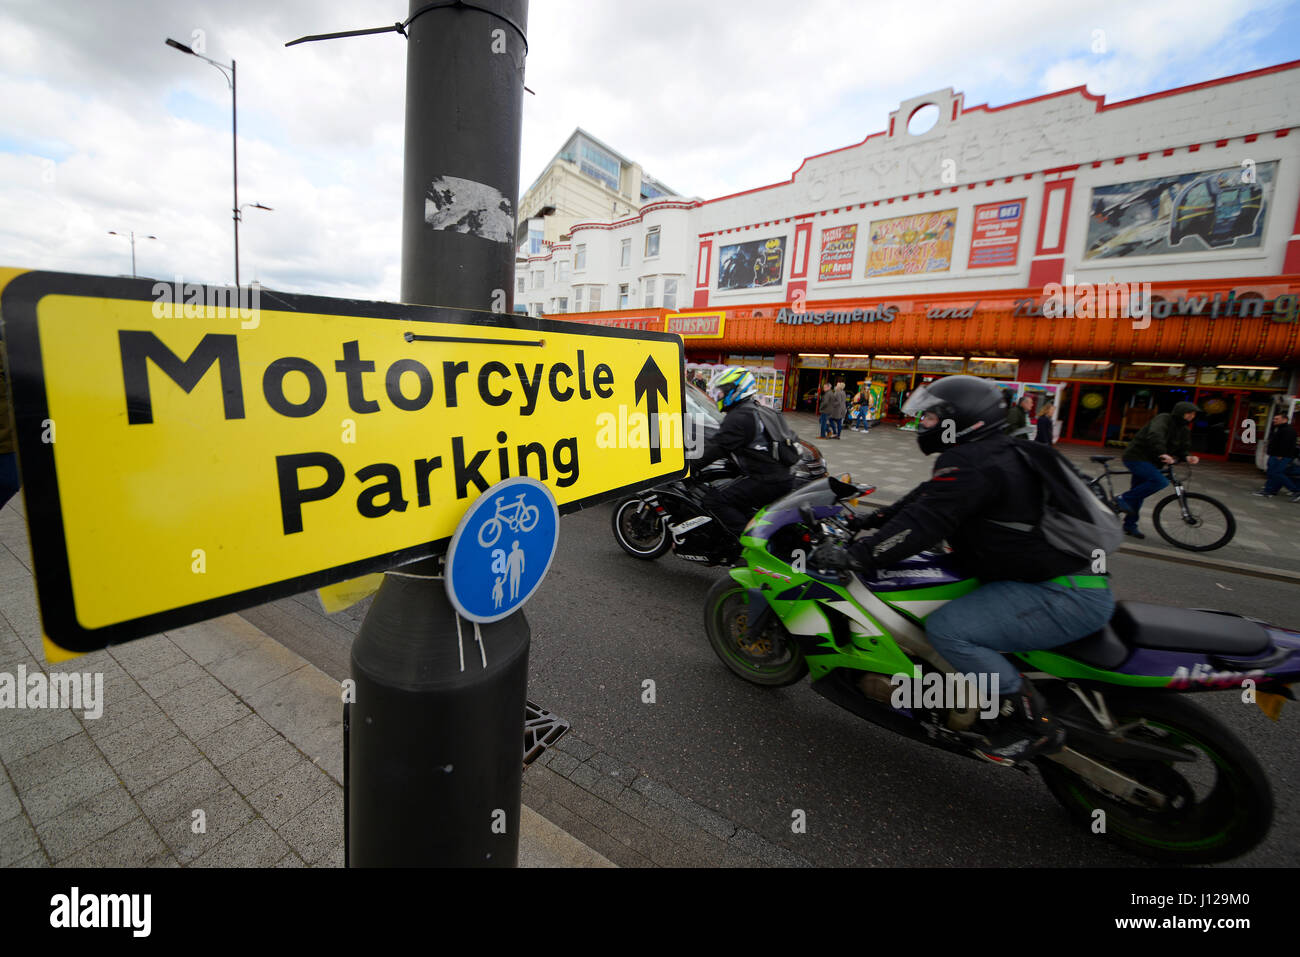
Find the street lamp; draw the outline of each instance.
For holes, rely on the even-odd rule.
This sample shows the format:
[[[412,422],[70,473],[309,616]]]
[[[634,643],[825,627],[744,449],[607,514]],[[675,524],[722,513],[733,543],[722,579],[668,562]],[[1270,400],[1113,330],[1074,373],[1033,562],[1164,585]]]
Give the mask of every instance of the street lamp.
[[[108,231],[108,234],[119,236],[125,238],[129,237],[131,245],[132,263],[132,278],[136,278],[135,236],[132,230],[128,234],[124,234],[114,231]],[[143,239],[156,240],[158,237],[150,235],[140,237]]]
[[[237,163],[237,113],[236,61],[232,60],[228,67],[196,52],[193,48],[167,37],[165,44],[183,53],[198,57],[218,69],[227,81],[232,93],[232,163],[234,194],[232,213],[234,224],[235,272],[236,288],[240,286],[239,269],[239,225],[241,217],[241,209],[238,198]],[[261,208],[260,204],[251,204]]]

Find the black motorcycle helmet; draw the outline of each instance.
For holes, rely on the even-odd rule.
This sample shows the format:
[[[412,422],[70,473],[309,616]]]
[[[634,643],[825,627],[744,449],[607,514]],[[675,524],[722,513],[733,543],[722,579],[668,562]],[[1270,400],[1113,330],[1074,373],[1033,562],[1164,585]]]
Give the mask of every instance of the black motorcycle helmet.
[[[1001,390],[995,382],[970,375],[953,375],[918,388],[908,399],[902,410],[906,416],[934,413],[940,421],[930,429],[919,425],[917,440],[921,450],[926,456],[941,451],[946,445],[967,443],[1000,432],[1005,422],[1007,411]]]

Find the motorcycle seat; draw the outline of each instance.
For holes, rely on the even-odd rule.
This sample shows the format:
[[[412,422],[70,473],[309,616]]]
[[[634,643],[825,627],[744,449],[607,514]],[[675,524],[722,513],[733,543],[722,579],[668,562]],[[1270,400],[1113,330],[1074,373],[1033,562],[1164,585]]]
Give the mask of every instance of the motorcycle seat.
[[[1090,666],[1106,670],[1113,670],[1119,667],[1128,659],[1132,650],[1115,632],[1111,626],[1108,625],[1102,629],[1072,643],[1047,650],[1052,653],[1066,655]]]
[[[1092,455],[1089,460],[1096,463],[1104,463],[1113,460],[1116,456]]]
[[[1220,653],[1242,658],[1249,658],[1262,654],[1272,646],[1267,631],[1255,622],[1235,616],[1139,602],[1120,601],[1109,625],[1125,644],[1135,647],[1161,650]]]

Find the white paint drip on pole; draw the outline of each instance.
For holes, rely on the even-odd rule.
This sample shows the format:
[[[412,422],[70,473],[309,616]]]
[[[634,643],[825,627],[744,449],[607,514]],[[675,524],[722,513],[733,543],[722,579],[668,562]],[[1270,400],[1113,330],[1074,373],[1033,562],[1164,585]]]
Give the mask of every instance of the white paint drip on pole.
[[[450,230],[473,235],[496,242],[509,242],[513,241],[514,213],[512,201],[498,190],[485,184],[452,176],[439,176],[431,181],[426,191],[425,223],[433,229]]]

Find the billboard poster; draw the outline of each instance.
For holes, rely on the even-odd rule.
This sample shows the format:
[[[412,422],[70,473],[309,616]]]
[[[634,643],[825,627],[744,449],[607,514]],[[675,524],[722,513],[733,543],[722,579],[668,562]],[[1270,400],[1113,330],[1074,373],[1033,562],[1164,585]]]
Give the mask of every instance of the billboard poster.
[[[1202,252],[1213,250],[1257,248],[1261,245],[1265,222],[1276,178],[1277,160],[1258,164],[1246,159],[1240,166],[1163,177],[1093,188],[1090,206],[1091,211],[1084,259],[1093,259]]]
[[[866,270],[866,277],[901,275],[946,271],[950,269],[957,212],[956,208],[936,212],[906,216],[872,222],[870,228],[871,245]]]
[[[848,279],[852,277],[852,269],[855,250],[857,224],[826,229],[821,232],[821,247],[819,267],[819,279],[823,281],[827,280]]]
[[[1014,266],[1017,260],[1025,201],[1021,199],[1012,201],[980,205],[976,207],[968,265],[969,269],[1000,266]]]
[[[718,290],[741,289],[777,285],[781,284],[784,267],[784,252],[785,236],[763,240],[757,240],[721,247],[719,254]]]

